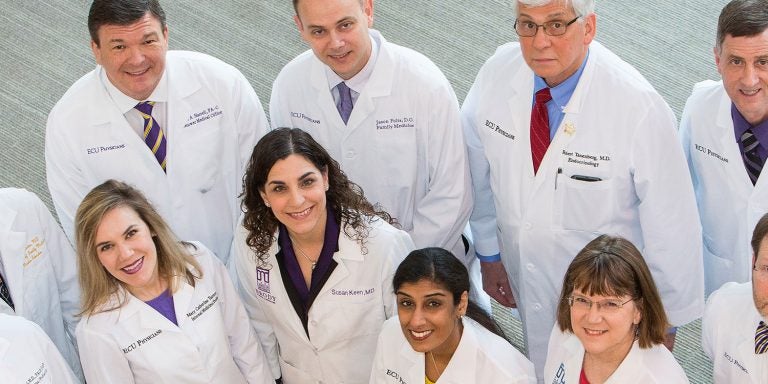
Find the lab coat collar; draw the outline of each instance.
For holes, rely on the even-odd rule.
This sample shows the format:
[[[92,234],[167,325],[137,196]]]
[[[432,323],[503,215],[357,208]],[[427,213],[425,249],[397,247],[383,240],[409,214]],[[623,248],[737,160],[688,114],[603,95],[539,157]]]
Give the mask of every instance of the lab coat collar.
[[[763,190],[762,185],[768,182],[762,172],[754,187],[751,181],[743,162],[741,151],[735,137],[734,130],[734,126],[731,114],[731,108],[732,102],[727,93],[723,91],[717,107],[717,113],[715,118],[716,130],[720,136],[720,147],[726,149],[725,157],[732,159],[732,165],[736,170],[727,173],[732,180],[733,185],[740,185],[748,190],[747,195],[755,191]]]
[[[459,344],[447,366],[443,372],[439,381],[442,384],[449,384],[453,383],[457,384],[470,383],[475,381],[475,375],[478,355],[477,350],[482,349],[478,342],[473,323],[472,325],[462,317],[463,325],[463,332]]]
[[[137,298],[121,287],[118,293],[120,295],[125,295],[126,301],[123,306],[115,311],[119,311],[117,322],[134,322],[133,318],[137,320],[138,327],[149,330],[155,330],[160,329],[164,331],[175,332],[181,332],[180,326],[186,317],[185,313],[187,309],[188,299],[184,306],[177,302],[176,293],[173,294],[175,311],[177,315],[178,326],[174,324],[157,311],[144,302]],[[118,297],[114,296],[107,305],[114,307]],[[180,310],[182,317],[179,317]]]
[[[4,204],[0,204],[0,258],[3,268],[3,277],[7,283],[14,305],[16,313],[23,313],[25,303],[22,292],[23,282],[24,264],[26,233],[11,230],[18,213],[19,212]]]

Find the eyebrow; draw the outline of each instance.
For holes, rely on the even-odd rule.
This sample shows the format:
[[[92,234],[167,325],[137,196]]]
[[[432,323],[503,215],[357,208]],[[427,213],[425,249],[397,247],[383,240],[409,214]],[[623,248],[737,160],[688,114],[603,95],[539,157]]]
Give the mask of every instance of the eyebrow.
[[[448,296],[441,292],[434,292],[436,293],[431,293],[424,296],[424,297],[428,298],[433,297],[444,297]],[[397,291],[396,294],[399,295],[408,296],[406,297],[412,298],[412,296],[406,293],[401,291]]]
[[[283,181],[279,180],[272,180],[267,183],[267,185],[273,185],[271,184],[279,185],[283,185],[287,184]],[[309,171],[302,175],[298,178],[299,181],[303,180],[310,176],[314,174],[314,172],[313,171]]]
[[[566,16],[566,12],[560,11],[558,12],[546,15],[544,19],[546,20],[550,20],[554,18],[562,18]],[[519,13],[518,18],[523,17],[530,18],[528,19],[533,19],[531,16],[525,13]]]
[[[151,32],[142,36],[142,40],[145,40],[150,37],[154,37],[157,38],[158,36],[157,32]],[[124,43],[125,41],[124,39],[118,38],[114,38],[109,41],[109,43]]]
[[[338,25],[347,22],[355,22],[357,19],[352,16],[346,16],[334,23],[334,25]],[[320,25],[307,25],[306,28],[309,29],[328,29],[324,26]]]
[[[122,234],[124,236],[134,228],[138,225],[135,224],[130,224]],[[103,245],[110,243],[110,241],[103,241],[105,242],[97,243],[96,246],[97,248],[101,247]]]

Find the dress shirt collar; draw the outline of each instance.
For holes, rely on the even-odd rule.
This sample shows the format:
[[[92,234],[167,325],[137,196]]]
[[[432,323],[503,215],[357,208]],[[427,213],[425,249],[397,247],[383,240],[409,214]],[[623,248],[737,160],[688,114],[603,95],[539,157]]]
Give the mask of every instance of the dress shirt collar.
[[[120,112],[124,114],[130,111],[140,102],[145,100],[136,100],[131,97],[126,95],[115,86],[111,82],[108,78],[104,69],[100,66],[99,78]],[[158,102],[167,102],[168,100],[167,68],[166,68],[157,86],[146,100]]]
[[[747,129],[752,128],[753,133],[757,138],[760,144],[764,148],[768,148],[768,120],[762,122],[754,126],[749,123],[738,110],[732,102],[731,107],[731,115],[733,122],[734,129],[737,142],[741,141],[741,137]]]
[[[558,111],[562,111],[565,107],[573,94],[583,72],[589,57],[589,50],[578,70],[564,81],[556,86],[549,89],[552,97],[552,101],[556,104]],[[548,86],[543,78],[536,75],[534,77],[534,94],[538,91]]]
[[[360,94],[367,83],[375,67],[375,64],[377,60],[380,43],[377,39],[374,38],[375,34],[371,34],[370,37],[371,43],[371,54],[366,64],[361,71],[348,80],[344,80],[333,71],[329,66],[325,66],[328,82],[329,89],[335,88],[339,83],[344,82],[351,90]]]

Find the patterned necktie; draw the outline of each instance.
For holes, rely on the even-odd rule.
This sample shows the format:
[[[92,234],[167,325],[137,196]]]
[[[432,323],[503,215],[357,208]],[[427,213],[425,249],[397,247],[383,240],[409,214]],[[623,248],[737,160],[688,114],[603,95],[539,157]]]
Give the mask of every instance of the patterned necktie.
[[[344,82],[340,82],[336,87],[339,93],[339,102],[337,105],[337,109],[344,123],[347,124],[348,120],[353,108],[351,90]]]
[[[760,354],[768,352],[768,325],[763,321],[761,321],[758,326],[756,331],[755,338],[755,353]]]
[[[155,102],[149,101],[138,103],[134,108],[140,112],[144,121],[144,134],[143,132],[144,141],[153,153],[156,159],[165,173],[166,169],[166,140],[162,130],[158,123],[151,115]]]
[[[535,93],[535,104],[532,110],[530,128],[530,140],[534,173],[536,173],[550,143],[550,132],[548,114],[546,103],[552,99],[549,88],[546,87]]]
[[[11,308],[15,310],[15,307],[11,297],[7,286],[1,274],[0,276],[0,299],[4,300]]]
[[[741,140],[743,148],[743,159],[746,169],[751,180],[754,186],[760,174],[763,164],[757,152],[758,147],[760,143],[757,138],[753,133],[751,128],[742,133]]]

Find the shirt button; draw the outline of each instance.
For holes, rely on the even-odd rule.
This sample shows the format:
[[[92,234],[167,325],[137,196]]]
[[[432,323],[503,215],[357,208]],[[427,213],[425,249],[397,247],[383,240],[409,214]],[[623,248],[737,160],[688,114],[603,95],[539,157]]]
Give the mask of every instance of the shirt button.
[[[533,309],[536,311],[540,311],[542,309],[542,305],[538,303],[536,303],[533,305]]]

